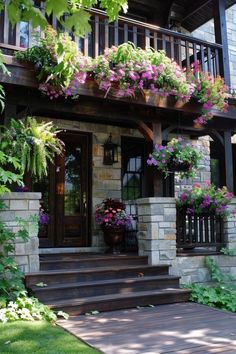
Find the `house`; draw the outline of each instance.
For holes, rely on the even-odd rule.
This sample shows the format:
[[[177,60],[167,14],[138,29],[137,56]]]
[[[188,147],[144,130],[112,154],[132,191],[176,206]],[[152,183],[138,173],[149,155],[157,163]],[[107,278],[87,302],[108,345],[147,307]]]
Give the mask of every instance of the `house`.
[[[205,137],[210,136],[216,150],[221,152],[221,165],[217,167],[220,174],[220,183],[233,192],[234,186],[233,171],[236,167],[233,163],[231,139],[236,130],[235,102],[233,98],[229,100],[229,108],[227,113],[213,111],[214,118],[204,127],[198,130],[193,127],[193,122],[201,111],[201,105],[193,100],[185,104],[169,100],[162,100],[159,105],[149,100],[118,98],[111,95],[105,98],[103,92],[82,87],[78,100],[63,100],[53,101],[41,95],[33,68],[18,62],[12,57],[13,53],[32,44],[32,34],[28,23],[20,23],[14,28],[9,24],[6,11],[2,11],[0,27],[0,47],[4,52],[8,68],[12,74],[10,78],[0,74],[0,82],[4,84],[6,91],[6,108],[1,120],[6,123],[12,116],[20,118],[30,114],[46,120],[51,120],[62,130],[61,137],[66,147],[64,156],[56,158],[55,165],[50,166],[49,176],[39,183],[31,185],[32,191],[41,192],[42,198],[36,192],[24,197],[31,198],[25,205],[29,212],[36,211],[39,199],[42,206],[49,214],[50,221],[47,227],[39,231],[39,252],[37,244],[37,235],[34,235],[33,253],[27,255],[18,247],[21,260],[26,272],[39,271],[38,251],[41,257],[41,267],[46,270],[63,269],[66,262],[68,267],[75,267],[70,263],[77,262],[74,252],[102,252],[104,248],[102,234],[94,222],[94,207],[105,198],[124,198],[131,213],[138,216],[139,253],[144,263],[147,256],[149,266],[160,266],[173,265],[173,275],[185,276],[184,280],[196,279],[196,268],[193,277],[184,272],[192,258],[183,259],[183,267],[179,266],[181,257],[176,257],[176,207],[174,198],[173,178],[166,180],[148,168],[146,161],[154,143],[160,143],[172,134],[182,134],[192,139],[204,149],[205,154],[210,153],[210,142]],[[116,22],[109,24],[104,13],[96,9],[91,10],[92,33],[82,38],[73,38],[85,55],[98,56],[107,47],[129,41],[140,47],[151,47],[164,50],[169,57],[175,59],[181,67],[190,67],[197,59],[202,70],[224,77],[226,84],[230,85],[230,71],[228,53],[225,10],[236,3],[234,0],[196,1],[190,4],[188,0],[164,1],[130,0],[129,13],[124,16],[120,16]],[[215,44],[191,36],[191,32],[212,18],[214,18]],[[118,160],[104,165],[104,145],[110,137],[112,143],[118,145]],[[13,194],[8,197],[11,209],[25,210],[19,201],[24,195]],[[210,165],[208,159],[199,177],[201,182],[210,178]],[[232,225],[227,225],[224,232],[230,235],[231,248],[236,240],[236,235],[230,234]],[[133,240],[132,235],[127,235],[126,249],[132,248]],[[37,282],[34,274],[28,279],[28,285],[32,287]],[[52,273],[45,275],[43,281],[47,284],[49,277],[57,277]],[[203,269],[201,258],[195,267]],[[57,27],[57,21],[52,17],[52,25]],[[103,261],[110,268],[112,260]],[[99,268],[99,258],[94,265]],[[138,273],[142,273],[142,262]],[[125,265],[125,259],[118,260]],[[137,262],[136,258],[129,262]],[[54,292],[50,300],[56,296]],[[210,155],[214,158],[213,150]],[[55,283],[61,282],[58,278]]]

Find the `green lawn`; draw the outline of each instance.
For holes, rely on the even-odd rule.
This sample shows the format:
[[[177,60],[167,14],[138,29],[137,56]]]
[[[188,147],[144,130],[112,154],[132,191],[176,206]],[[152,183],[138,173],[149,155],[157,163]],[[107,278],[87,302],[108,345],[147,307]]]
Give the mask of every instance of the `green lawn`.
[[[42,321],[31,322],[23,321],[14,322],[5,324],[0,324],[0,353],[3,354],[55,354],[74,354],[78,353],[83,354],[98,354],[99,352],[91,348],[61,328]]]

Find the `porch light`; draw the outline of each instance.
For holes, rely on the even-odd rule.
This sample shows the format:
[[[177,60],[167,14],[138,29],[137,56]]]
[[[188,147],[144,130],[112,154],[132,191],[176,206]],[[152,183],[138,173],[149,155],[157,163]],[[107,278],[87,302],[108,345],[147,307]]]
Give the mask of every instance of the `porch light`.
[[[112,137],[111,132],[107,140],[104,144],[103,146],[104,150],[104,154],[103,163],[105,165],[111,165],[118,162],[118,147],[119,145],[112,142]]]

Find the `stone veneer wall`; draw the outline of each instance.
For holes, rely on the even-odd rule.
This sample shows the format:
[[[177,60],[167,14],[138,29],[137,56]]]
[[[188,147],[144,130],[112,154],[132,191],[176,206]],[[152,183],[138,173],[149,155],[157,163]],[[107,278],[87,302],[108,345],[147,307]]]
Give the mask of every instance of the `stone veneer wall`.
[[[230,64],[230,68],[231,84],[232,88],[236,88],[236,5],[233,5],[233,6],[226,10],[226,19],[228,39],[229,55]],[[213,19],[202,26],[200,27],[192,33],[193,36],[199,39],[205,40],[214,43],[215,41],[214,30],[214,26]]]
[[[15,192],[11,193],[8,193],[0,197],[4,201],[5,209],[0,211],[0,220],[5,222],[6,226],[14,232],[16,232],[20,229],[19,224],[16,219],[21,218],[27,221],[24,225],[29,233],[29,238],[26,242],[19,238],[16,238],[15,243],[15,248],[14,257],[16,261],[20,266],[23,272],[34,272],[39,270],[39,251],[38,228],[37,223],[30,221],[30,217],[39,214],[39,201],[41,197],[41,193],[27,193]]]
[[[119,161],[111,166],[103,164],[103,145],[111,132],[112,136],[112,141],[121,146],[121,136],[136,137],[144,137],[135,129],[113,126],[109,125],[75,121],[55,119],[53,121],[58,128],[76,132],[83,132],[92,133],[92,160],[93,164],[92,183],[92,215],[94,215],[95,210],[95,206],[106,198],[116,198],[121,199],[121,150],[119,147]],[[92,220],[92,246],[97,247],[104,246],[102,231],[98,228],[93,217]],[[42,119],[52,121],[52,119],[42,117]]]
[[[202,185],[204,185],[205,181],[211,181],[211,177],[210,156],[210,138],[209,136],[205,136],[194,140],[191,140],[191,143],[202,153],[203,157],[196,175],[197,176],[192,179],[186,179],[180,180],[178,176],[178,174],[176,174],[175,179],[175,194],[176,198],[184,189],[191,189],[191,188],[194,183],[198,183]]]

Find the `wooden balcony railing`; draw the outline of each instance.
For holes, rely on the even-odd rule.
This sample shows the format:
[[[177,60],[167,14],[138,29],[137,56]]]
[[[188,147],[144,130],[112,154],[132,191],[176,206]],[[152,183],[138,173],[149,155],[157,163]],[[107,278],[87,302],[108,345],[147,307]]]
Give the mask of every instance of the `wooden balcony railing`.
[[[222,45],[206,42],[193,37],[145,23],[121,16],[114,23],[109,23],[104,12],[93,8],[91,11],[91,20],[92,32],[83,38],[73,37],[79,48],[85,55],[89,55],[95,57],[103,53],[104,49],[113,45],[117,46],[122,43],[129,41],[142,48],[148,47],[152,47],[157,50],[165,50],[166,54],[178,62],[180,66],[188,68],[194,61],[199,60],[202,70],[210,72],[215,76],[224,74],[221,72],[220,65],[222,54]],[[33,45],[35,41],[30,23],[22,22],[18,24],[13,29],[9,22],[6,10],[0,14],[0,47],[8,54],[15,50],[19,50]],[[51,18],[51,23],[54,28],[58,30],[63,30],[55,18]],[[39,28],[36,32],[41,35]]]
[[[177,245],[177,249],[192,249],[196,247],[202,247],[206,248],[210,247],[212,251],[213,250],[218,251],[225,245],[224,238],[224,221],[222,217],[214,215],[203,215],[199,216],[195,215],[188,215],[185,210],[179,209],[177,207],[177,226],[176,230],[177,232],[176,239]]]

